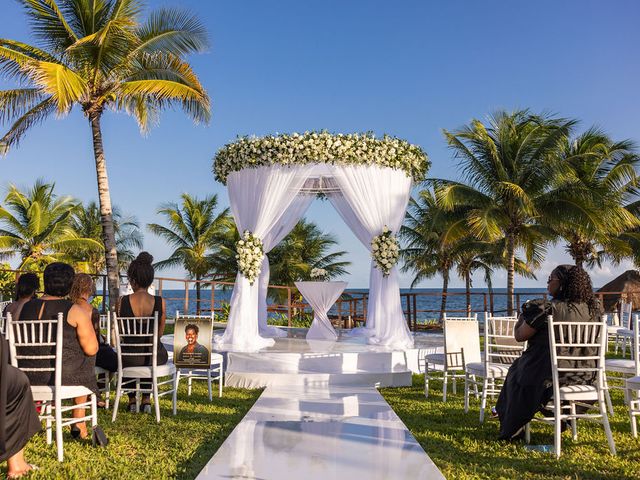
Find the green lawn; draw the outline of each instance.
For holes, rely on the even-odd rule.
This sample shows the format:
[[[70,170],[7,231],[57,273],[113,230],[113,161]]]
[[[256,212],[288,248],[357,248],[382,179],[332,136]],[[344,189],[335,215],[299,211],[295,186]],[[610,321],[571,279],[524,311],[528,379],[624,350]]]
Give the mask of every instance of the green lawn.
[[[610,418],[618,455],[614,457],[610,456],[602,425],[585,421],[578,423],[578,442],[572,442],[570,431],[563,434],[561,460],[556,460],[553,454],[527,451],[522,442],[515,444],[497,441],[499,423],[495,420],[486,419],[483,425],[478,424],[479,402],[474,399],[468,414],[464,413],[462,388],[458,389],[457,395],[448,396],[447,403],[442,403],[441,382],[430,382],[430,395],[427,400],[424,396],[424,383],[422,375],[413,375],[413,387],[381,389],[381,393],[446,477],[453,480],[478,479],[617,479],[640,479],[640,441],[631,437],[628,411],[623,403],[621,390],[614,390],[613,397],[615,416]],[[535,423],[532,428],[532,444],[553,444],[552,426]]]
[[[186,384],[181,385],[178,397],[178,413],[175,417],[171,415],[171,403],[167,396],[161,400],[161,424],[156,424],[154,415],[128,413],[122,406],[115,424],[111,422],[111,411],[100,410],[99,421],[111,441],[107,448],[93,448],[91,444],[73,440],[67,430],[64,443],[65,459],[63,463],[57,462],[55,443],[47,446],[43,432],[35,436],[28,444],[26,451],[27,460],[41,468],[28,479],[142,479],[151,480],[168,478],[193,479],[211,457],[258,398],[262,390],[224,389],[222,398],[214,397],[212,402],[207,401],[206,382],[194,382],[194,390],[191,397],[187,397]],[[4,467],[1,475],[6,475]]]

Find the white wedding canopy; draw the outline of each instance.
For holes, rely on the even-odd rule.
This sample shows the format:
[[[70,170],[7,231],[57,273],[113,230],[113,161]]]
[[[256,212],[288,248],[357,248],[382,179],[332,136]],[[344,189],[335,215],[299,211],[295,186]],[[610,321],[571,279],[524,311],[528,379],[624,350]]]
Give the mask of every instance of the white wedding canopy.
[[[246,167],[228,174],[227,181],[231,210],[239,232],[247,230],[262,240],[265,254],[287,235],[302,216],[317,194],[326,195],[341,217],[367,249],[371,250],[371,240],[381,233],[386,225],[394,236],[400,229],[409,200],[412,178],[405,170],[376,165],[334,165],[326,163],[308,163],[303,165],[286,166],[278,164]],[[267,326],[266,298],[269,279],[269,263],[265,255],[259,278],[252,284],[242,274],[238,273],[232,294],[228,324],[224,334],[216,336],[216,343],[240,350],[256,350],[273,344],[272,336],[279,336],[279,329]],[[361,332],[369,337],[369,342],[393,348],[406,349],[414,344],[402,311],[397,273],[394,266],[387,277],[377,268],[372,259],[366,326]]]

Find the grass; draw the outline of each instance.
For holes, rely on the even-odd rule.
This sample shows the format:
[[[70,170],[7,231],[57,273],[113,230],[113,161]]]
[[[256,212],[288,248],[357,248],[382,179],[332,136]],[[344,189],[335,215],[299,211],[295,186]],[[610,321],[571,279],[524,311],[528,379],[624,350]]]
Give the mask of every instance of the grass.
[[[523,443],[510,443],[497,441],[499,424],[496,420],[487,419],[482,426],[479,422],[479,401],[472,399],[469,414],[464,414],[463,388],[459,388],[457,395],[448,395],[446,404],[442,402],[441,382],[430,382],[430,394],[428,400],[424,396],[424,381],[422,375],[414,375],[412,387],[381,389],[383,396],[406,425],[446,478],[459,480],[476,479],[567,479],[617,479],[640,479],[640,441],[631,437],[628,413],[620,390],[611,391],[616,415],[610,419],[617,450],[617,457],[610,456],[603,429],[600,424],[584,421],[578,423],[578,440],[574,442],[569,431],[563,434],[561,459],[557,460],[553,454],[526,450]],[[531,445],[553,445],[552,426],[536,423],[532,427]]]
[[[64,463],[57,462],[55,443],[47,446],[43,432],[29,440],[25,453],[27,461],[39,466],[40,470],[30,475],[28,480],[51,479],[87,480],[92,479],[193,479],[216,451],[257,399],[262,390],[224,389],[222,398],[214,397],[212,403],[208,400],[206,382],[195,382],[191,397],[187,396],[186,381],[178,393],[178,414],[174,417],[171,413],[171,402],[168,396],[161,399],[161,424],[156,424],[154,415],[128,413],[122,405],[115,423],[111,423],[111,411],[99,410],[99,423],[111,441],[106,448],[93,448],[90,443],[73,440],[66,428],[64,439]]]

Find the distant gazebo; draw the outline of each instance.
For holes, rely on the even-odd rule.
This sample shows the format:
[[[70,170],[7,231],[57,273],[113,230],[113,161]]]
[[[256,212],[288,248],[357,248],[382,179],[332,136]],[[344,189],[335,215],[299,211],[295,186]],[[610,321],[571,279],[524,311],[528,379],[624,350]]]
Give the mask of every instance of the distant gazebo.
[[[621,301],[633,303],[633,310],[640,310],[640,271],[636,270],[628,270],[616,278],[599,289],[597,293],[602,293],[603,305],[605,311],[613,311],[618,307]],[[615,292],[608,295],[607,292]]]

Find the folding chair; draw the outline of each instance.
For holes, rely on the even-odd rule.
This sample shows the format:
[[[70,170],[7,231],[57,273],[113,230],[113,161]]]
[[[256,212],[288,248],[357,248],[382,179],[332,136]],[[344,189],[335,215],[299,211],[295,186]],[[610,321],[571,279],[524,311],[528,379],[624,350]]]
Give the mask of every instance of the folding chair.
[[[517,317],[511,316],[498,317],[485,313],[485,338],[484,361],[465,363],[465,414],[469,409],[469,386],[473,385],[477,396],[478,386],[482,386],[480,413],[480,424],[483,420],[488,396],[492,397],[500,393],[501,385],[497,382],[505,380],[510,366],[521,354],[524,348],[524,343],[517,342],[514,337],[514,329],[517,322]],[[481,383],[478,378],[482,379]]]
[[[471,317],[449,317],[445,314],[443,319],[444,341],[444,353],[434,353],[425,355],[425,397],[428,397],[430,380],[440,378],[433,376],[437,373],[442,373],[443,385],[443,399],[446,403],[448,377],[453,380],[453,393],[456,394],[456,378],[465,378],[465,363],[481,362],[479,335],[479,327],[476,313]]]
[[[546,407],[553,411],[553,417],[535,418],[533,420],[554,424],[555,429],[554,438],[555,455],[558,459],[561,454],[561,431],[562,421],[570,421],[572,430],[573,439],[577,441],[577,419],[595,420],[603,424],[610,451],[614,456],[616,452],[606,409],[605,400],[604,353],[607,336],[607,322],[557,322],[549,315],[548,325],[552,368],[553,398]],[[594,372],[597,378],[594,385],[577,384],[560,386],[559,374],[565,372]],[[530,440],[530,423],[525,426],[525,438],[528,444]],[[583,413],[577,413],[576,405],[587,410]],[[590,409],[597,409],[598,413],[586,413]],[[591,368],[586,362],[595,363]],[[574,354],[580,351],[584,351],[582,355]]]
[[[136,393],[136,410],[139,411],[141,394],[148,393],[152,395],[155,409],[156,421],[160,423],[160,409],[159,400],[161,396],[172,394],[173,410],[173,416],[177,411],[177,379],[175,366],[170,361],[163,365],[157,365],[158,337],[158,316],[157,311],[153,317],[119,317],[114,313],[112,317],[115,328],[115,335],[118,364],[116,395],[111,421],[115,422],[121,395],[132,392]],[[123,367],[123,358],[128,356],[145,357],[151,357],[151,366]],[[151,381],[151,388],[142,388],[140,379]],[[172,384],[171,389],[160,392],[159,387]],[[141,352],[142,349],[151,348],[151,352]],[[124,378],[129,378],[125,382]]]
[[[63,427],[68,426],[89,420],[94,428],[97,424],[97,406],[96,395],[90,390],[83,386],[70,386],[62,385],[62,361],[64,316],[60,312],[55,320],[13,320],[10,314],[7,315],[7,331],[12,365],[26,372],[54,372],[54,385],[31,385],[34,401],[42,402],[40,419],[46,421],[46,437],[48,445],[52,443],[52,428],[55,424],[57,455],[58,461],[62,462],[64,454],[63,445]],[[80,418],[64,418],[62,413],[74,410],[80,408],[90,408],[91,414]],[[90,397],[89,401],[71,406],[63,405],[63,401],[86,395]],[[24,366],[24,360],[30,360],[32,365],[36,362],[42,361],[43,367]],[[51,367],[49,362],[55,358],[55,366]],[[28,354],[22,353],[25,348],[29,349]],[[51,354],[51,349],[55,349],[55,354]]]
[[[99,383],[103,383],[103,387],[98,390],[105,395],[105,408],[108,409],[110,404],[111,382],[111,372],[103,368],[96,366],[95,369],[95,373]],[[111,339],[111,316],[109,311],[104,315],[100,315],[99,325],[100,331],[106,330],[106,341],[108,345],[111,345],[110,341]]]
[[[625,380],[625,399],[629,406],[629,410],[632,435],[637,439],[637,430],[636,417],[640,415],[640,347],[639,345],[640,315],[634,315],[634,340],[632,345],[633,367],[633,371],[630,377]]]

